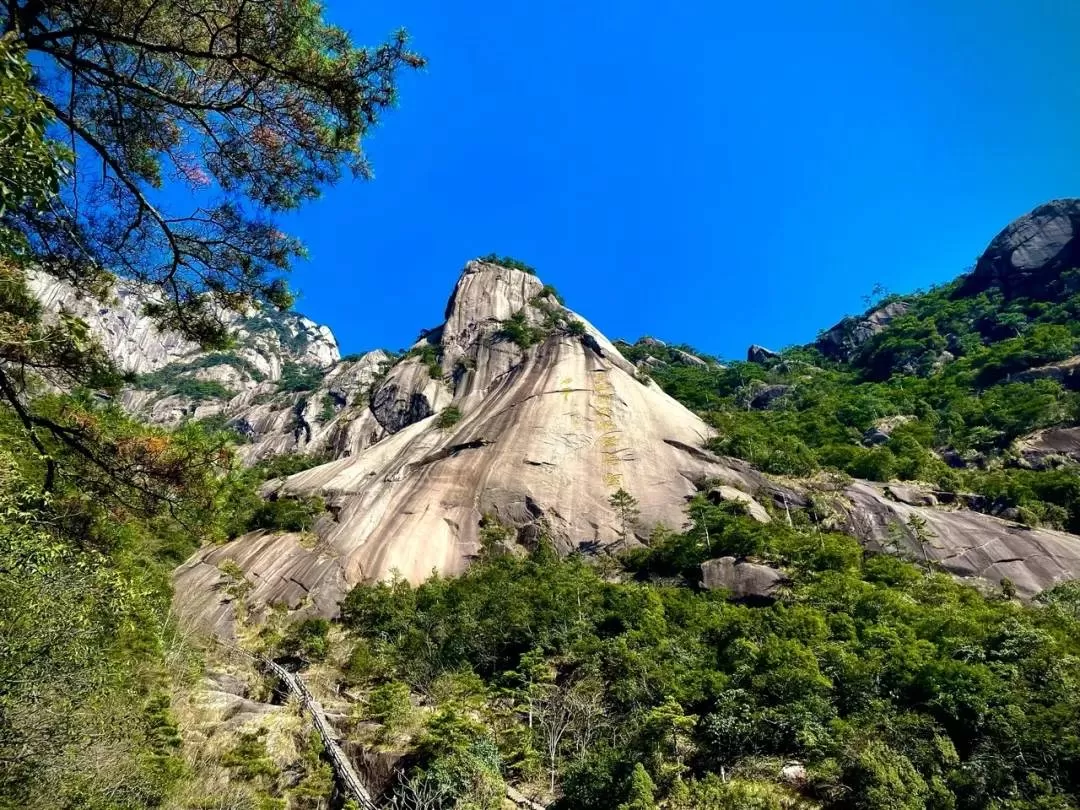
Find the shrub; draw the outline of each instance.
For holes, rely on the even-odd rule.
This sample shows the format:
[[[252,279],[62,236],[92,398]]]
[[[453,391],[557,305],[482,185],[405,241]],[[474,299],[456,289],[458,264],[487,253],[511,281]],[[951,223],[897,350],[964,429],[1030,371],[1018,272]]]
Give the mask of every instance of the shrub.
[[[481,261],[507,268],[519,270],[527,273],[531,275],[536,275],[535,268],[519,260],[509,256],[499,256],[495,253],[491,253],[479,258]]]
[[[325,376],[323,371],[313,366],[303,365],[291,362],[287,362],[283,365],[281,377],[277,382],[277,389],[281,392],[290,392],[294,393],[313,390],[317,388]]]
[[[410,698],[410,692],[408,686],[400,681],[390,681],[375,688],[370,694],[365,711],[365,718],[381,723],[391,732],[400,728],[406,724],[411,716],[413,707]]]
[[[457,424],[463,416],[461,410],[456,406],[452,405],[444,409],[440,414],[436,423],[437,427],[441,429],[447,429]]]
[[[330,394],[324,394],[321,399],[321,406],[319,416],[319,420],[324,423],[333,419],[337,412],[338,403],[334,396]]]
[[[587,329],[584,323],[577,319],[569,319],[566,324],[566,330],[568,334],[575,336],[583,336],[587,334]]]
[[[411,357],[418,357],[425,364],[432,379],[438,380],[443,377],[443,372],[441,362],[439,349],[433,344],[425,343],[424,345],[410,349],[406,356]]]
[[[301,532],[310,531],[316,518],[325,511],[325,502],[319,497],[296,498],[288,497],[280,497],[276,499],[264,501],[253,513],[247,522],[247,531],[262,529],[272,531]]]
[[[565,302],[562,296],[553,285],[545,284],[537,296],[539,298],[549,297],[553,298],[561,305],[565,306]]]
[[[521,310],[513,314],[510,319],[504,321],[497,335],[516,344],[523,349],[527,349],[543,339],[544,335],[541,331],[527,322],[525,312]]]
[[[330,456],[323,454],[288,454],[264,459],[254,466],[253,470],[260,479],[265,481],[289,476],[328,462],[332,460]]]
[[[301,658],[310,661],[320,661],[325,659],[328,651],[328,636],[330,628],[330,622],[323,618],[307,618],[290,626],[287,631],[280,645],[280,652],[284,655]]]

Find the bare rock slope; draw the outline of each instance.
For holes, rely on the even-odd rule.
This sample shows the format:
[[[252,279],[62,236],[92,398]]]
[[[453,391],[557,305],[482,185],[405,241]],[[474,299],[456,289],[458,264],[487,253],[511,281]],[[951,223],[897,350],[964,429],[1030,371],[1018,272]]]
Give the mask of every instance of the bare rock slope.
[[[658,524],[681,528],[686,499],[707,484],[723,498],[741,500],[759,520],[771,519],[763,504],[794,509],[806,501],[799,489],[776,484],[741,461],[715,457],[702,449],[710,428],[629,364],[600,332],[561,305],[553,291],[529,273],[481,262],[468,264],[448,303],[443,326],[426,333],[407,355],[375,381],[367,397],[349,403],[331,420],[352,425],[351,440],[338,438],[337,459],[268,486],[268,497],[321,494],[329,510],[315,525],[315,538],[256,532],[223,546],[202,549],[175,573],[180,608],[204,626],[228,634],[232,629],[236,593],[245,592],[245,612],[256,619],[271,604],[332,616],[351,585],[397,573],[414,582],[436,570],[448,575],[462,571],[479,549],[481,519],[487,514],[516,529],[518,542],[527,547],[543,530],[566,552],[579,546],[604,547],[621,542],[621,522],[607,499],[621,487],[638,498],[641,514],[632,531],[643,538]],[[933,498],[906,503],[880,485],[859,482],[834,495],[839,525],[874,547],[901,547],[914,556],[932,558],[961,576],[1010,577],[1020,593],[1031,594],[1062,579],[1080,576],[1080,539],[1070,535],[1022,528],[982,514],[934,504]],[[252,587],[229,588],[231,565],[234,561]]]

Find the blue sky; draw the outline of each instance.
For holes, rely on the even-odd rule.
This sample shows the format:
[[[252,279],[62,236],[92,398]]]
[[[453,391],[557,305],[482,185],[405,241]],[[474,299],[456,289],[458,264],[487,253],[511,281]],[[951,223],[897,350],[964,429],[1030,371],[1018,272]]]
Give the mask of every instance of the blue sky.
[[[644,3],[636,0],[613,3],[400,0],[360,3],[326,0],[326,16],[369,44],[397,26],[407,27],[430,67],[403,80],[399,105],[366,143],[377,179],[343,183],[286,222],[309,246],[311,258],[293,271],[299,310],[334,329],[345,352],[410,345],[421,327],[435,326],[464,261],[492,251],[525,259],[579,311],[612,338],[651,334],[727,357],[740,357],[752,341],[775,347],[804,342],[852,310],[877,282],[901,292],[950,279],[966,268],[1006,222],[1049,198],[1080,195],[1080,5],[1072,0],[907,0]]]

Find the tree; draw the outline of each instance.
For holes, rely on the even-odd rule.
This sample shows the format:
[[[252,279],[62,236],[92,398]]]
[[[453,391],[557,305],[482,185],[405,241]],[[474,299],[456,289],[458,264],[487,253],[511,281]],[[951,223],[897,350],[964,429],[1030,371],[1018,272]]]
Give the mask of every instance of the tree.
[[[619,806],[619,810],[652,810],[656,807],[655,800],[655,786],[650,776],[641,763],[636,763],[631,774],[628,801]]]
[[[637,499],[625,490],[620,488],[608,498],[609,505],[615,510],[619,522],[620,540],[625,547],[629,532],[637,521],[640,513]]]
[[[237,308],[255,299],[286,307],[291,301],[278,275],[301,251],[300,244],[277,230],[271,218],[313,199],[346,170],[359,177],[371,176],[360,141],[395,99],[399,70],[423,65],[423,59],[409,50],[403,30],[375,48],[356,48],[344,30],[327,24],[315,0],[11,0],[2,15],[4,31],[31,55],[43,104],[60,127],[76,158],[60,199],[46,210],[23,210],[18,220],[55,272],[65,271],[74,282],[87,265],[103,265],[127,277],[152,284],[161,295],[149,308],[164,323],[206,341],[220,341],[225,331],[216,307]]]
[[[0,57],[0,97],[5,109],[0,136],[0,399],[14,412],[38,455],[47,460],[45,491],[56,485],[57,459],[70,454],[93,462],[106,474],[111,488],[132,486],[148,498],[160,493],[155,478],[167,471],[125,461],[86,428],[89,410],[69,407],[66,413],[48,415],[31,402],[36,381],[67,389],[80,385],[111,392],[122,382],[81,321],[66,314],[47,320],[29,290],[23,260],[30,259],[96,298],[103,298],[118,274],[144,297],[145,310],[162,325],[210,347],[228,344],[226,312],[259,304],[285,308],[292,303],[281,274],[302,251],[300,244],[277,229],[273,218],[310,200],[347,170],[360,177],[371,174],[360,141],[394,100],[400,69],[423,65],[401,31],[377,48],[355,48],[345,32],[326,23],[315,0],[10,0],[0,13],[4,34]],[[56,131],[63,147],[45,136]]]
[[[0,120],[0,217],[27,205],[37,208],[43,207],[59,190],[64,153],[59,144],[45,139],[45,131],[50,119],[44,99],[30,86],[31,69],[12,33],[0,36],[0,107],[5,111]],[[20,253],[26,246],[18,239],[19,234],[5,227],[0,219],[0,253]]]

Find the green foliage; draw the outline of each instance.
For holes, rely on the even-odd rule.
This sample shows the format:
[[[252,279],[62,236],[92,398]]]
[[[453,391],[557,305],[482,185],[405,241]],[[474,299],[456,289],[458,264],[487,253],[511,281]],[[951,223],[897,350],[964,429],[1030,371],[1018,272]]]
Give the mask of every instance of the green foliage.
[[[270,480],[286,477],[326,463],[332,460],[329,456],[317,454],[285,454],[270,457],[260,461],[252,468],[255,475],[260,481]]]
[[[338,402],[332,394],[324,394],[321,399],[320,411],[318,419],[322,422],[327,422],[333,419],[337,412]]]
[[[385,675],[469,711],[442,709],[419,753],[427,774],[441,757],[466,750],[498,728],[500,763],[525,762],[550,746],[563,795],[556,806],[567,809],[624,807],[793,808],[817,806],[778,782],[780,762],[805,762],[815,795],[834,807],[953,808],[1070,806],[1080,795],[1079,609],[1080,600],[1065,589],[1033,607],[989,597],[890,556],[865,557],[855,539],[755,520],[698,498],[690,507],[691,527],[626,556],[629,576],[605,579],[586,561],[537,552],[526,558],[488,554],[457,580],[434,577],[416,589],[401,581],[356,587],[343,603],[343,620],[369,652],[379,648]],[[790,596],[767,609],[737,605],[692,587],[698,564],[711,557],[749,552],[786,568],[793,580]],[[463,683],[478,676],[479,684],[454,691],[438,686],[448,674]],[[407,692],[402,686],[387,687],[400,707]]]
[[[538,298],[543,298],[548,297],[552,298],[561,306],[565,306],[565,302],[562,296],[553,285],[545,284],[537,295]]]
[[[619,805],[619,810],[653,810],[656,806],[654,798],[655,786],[650,776],[641,763],[636,763],[631,775],[627,801]]]
[[[608,500],[609,505],[615,512],[619,522],[621,540],[625,544],[629,535],[637,521],[640,514],[637,499],[620,487],[616,492],[611,495]]]
[[[437,380],[443,378],[443,373],[440,356],[440,350],[436,345],[429,343],[424,343],[423,345],[410,349],[405,356],[410,357],[418,357],[424,365],[425,364],[432,379]]]
[[[567,320],[566,327],[567,333],[574,336],[583,336],[588,333],[585,325],[582,321],[575,319]]]
[[[318,5],[307,1],[288,7],[241,3],[209,15],[183,4],[151,4],[134,9],[123,2],[10,5],[2,14],[7,47],[24,48],[61,140],[105,170],[62,183],[70,204],[21,211],[21,228],[47,266],[73,259],[77,265],[122,267],[128,277],[167,289],[169,295],[147,303],[146,311],[161,323],[205,344],[223,345],[228,327],[218,308],[245,312],[253,301],[284,309],[292,302],[281,275],[304,248],[277,228],[276,217],[313,199],[344,172],[370,174],[360,141],[395,99],[398,72],[424,63],[408,49],[404,31],[372,49],[355,47],[344,30],[327,24]],[[50,161],[35,137],[24,163],[47,179]],[[5,61],[7,75],[18,84],[29,84],[25,68]],[[37,104],[25,108],[28,125],[40,119]],[[164,193],[167,182],[191,193]],[[78,60],[69,56],[73,39],[78,38]],[[229,42],[228,48],[205,48],[208,43]],[[71,275],[78,284],[81,267]]]
[[[303,365],[292,362],[287,362],[283,364],[281,376],[276,385],[279,392],[286,392],[295,393],[315,390],[321,383],[325,375],[322,370],[314,366]]]
[[[191,361],[170,364],[156,371],[141,375],[135,380],[138,387],[157,391],[164,395],[184,395],[196,400],[215,399],[230,399],[236,394],[217,381],[198,379],[191,374],[199,370],[221,366],[230,366],[240,371],[250,379],[260,382],[266,377],[248,361],[231,352],[216,352],[201,356]]]
[[[539,342],[545,337],[543,330],[529,324],[524,309],[513,314],[510,318],[502,323],[498,336],[514,343],[524,350]]]
[[[324,618],[308,618],[290,625],[278,647],[282,655],[297,657],[309,662],[321,661],[325,659],[329,650],[329,643],[328,636],[330,629],[330,623]]]
[[[536,270],[531,266],[519,260],[509,256],[498,256],[495,252],[487,255],[480,257],[479,261],[490,263],[506,268],[519,270],[527,273],[531,275],[536,275]]]
[[[382,724],[391,734],[407,724],[413,712],[413,708],[410,698],[410,691],[407,685],[398,681],[390,681],[376,687],[369,695],[364,714],[366,718]]]
[[[1012,442],[1038,429],[1080,421],[1080,394],[1054,379],[1025,376],[1026,370],[1072,357],[1080,350],[1080,272],[1065,270],[1040,299],[1009,298],[994,290],[963,296],[957,283],[908,297],[909,312],[869,339],[846,363],[828,361],[812,348],[790,349],[767,368],[751,363],[731,362],[726,368],[686,366],[673,363],[672,348],[645,343],[620,345],[620,351],[634,362],[651,356],[665,363],[650,368],[650,376],[674,397],[703,415],[718,431],[708,445],[714,452],[746,459],[759,468],[775,475],[808,476],[824,468],[871,481],[918,480],[952,491],[962,490],[988,495],[975,504],[996,513],[1015,508],[1026,523],[1067,528],[1080,526],[1076,494],[1060,472],[1022,470],[1011,463]],[[788,393],[763,412],[747,406],[763,385],[788,385]],[[892,420],[889,432],[872,446],[865,437],[880,424]],[[969,461],[963,470],[950,467],[942,459]]]
[[[441,411],[436,423],[437,427],[441,429],[447,429],[453,427],[462,419],[463,415],[459,407],[451,405]]]
[[[240,777],[247,780],[270,780],[277,776],[279,770],[270,757],[265,742],[266,729],[261,728],[257,731],[240,733],[234,747],[223,754],[220,761],[223,766],[236,770]]]
[[[70,155],[56,142],[46,138],[46,129],[53,120],[44,99],[31,85],[31,68],[23,48],[17,44],[15,35],[9,32],[0,37],[0,108],[4,113],[0,118],[0,254],[24,253],[28,245],[22,234],[7,224],[14,213],[25,208],[44,208],[50,199],[59,192],[61,180],[65,178]]]
[[[326,510],[325,502],[319,496],[303,497],[280,497],[262,501],[247,520],[246,531],[260,530],[290,532],[305,532],[310,531],[319,515],[323,514]]]

